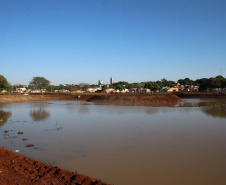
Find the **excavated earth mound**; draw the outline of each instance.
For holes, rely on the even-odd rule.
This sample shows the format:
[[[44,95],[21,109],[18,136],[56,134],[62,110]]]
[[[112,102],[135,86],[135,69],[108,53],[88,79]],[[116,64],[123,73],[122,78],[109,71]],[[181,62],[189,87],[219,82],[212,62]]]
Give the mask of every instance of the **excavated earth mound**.
[[[183,99],[182,99],[175,95],[171,94],[141,94],[133,95],[123,94],[119,95],[109,94],[111,95],[107,94],[106,95],[98,96],[98,95],[91,97],[93,98],[88,99],[88,101],[100,104],[112,104],[138,106],[156,106],[176,103],[179,102],[183,102]]]
[[[29,184],[38,185],[67,185],[71,184],[76,185],[109,185],[101,181],[84,175],[78,174],[75,172],[71,172],[67,170],[60,169],[59,167],[55,167],[43,163],[20,155],[0,147],[0,185],[13,185],[11,184],[19,185],[31,185]]]

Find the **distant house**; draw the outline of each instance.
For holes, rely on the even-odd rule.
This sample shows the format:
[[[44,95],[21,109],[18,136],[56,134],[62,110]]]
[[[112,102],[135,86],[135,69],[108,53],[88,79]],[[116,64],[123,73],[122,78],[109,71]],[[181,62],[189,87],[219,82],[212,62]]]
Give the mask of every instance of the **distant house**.
[[[100,87],[98,88],[87,88],[86,91],[88,93],[94,93],[102,91],[102,88]]]
[[[26,88],[16,88],[16,91],[19,93],[24,93],[26,90]]]
[[[188,86],[186,87],[185,87],[184,91],[187,92],[197,92],[199,88],[199,86]]]
[[[178,92],[179,90],[179,88],[177,87],[172,87],[168,89],[167,92]]]
[[[32,90],[31,93],[45,93],[45,91],[39,90]]]
[[[182,86],[181,86],[177,89],[180,91],[184,91],[185,88]]]
[[[97,89],[91,88],[87,88],[86,91],[88,93],[94,93],[98,90]]]
[[[106,89],[105,92],[108,93],[113,93],[118,91],[113,88],[108,88],[110,89]]]
[[[132,93],[137,92],[137,88],[130,88],[129,91],[130,92]]]
[[[160,92],[167,92],[169,88],[170,87],[165,86],[167,87],[162,87],[160,90]]]
[[[140,93],[144,93],[151,92],[151,90],[146,88],[138,88],[137,92],[138,91]]]
[[[62,89],[57,92],[63,93],[67,93],[69,91],[65,89]]]
[[[110,92],[114,94],[115,93],[120,93],[120,91],[118,90],[114,90]]]
[[[120,92],[125,93],[129,92],[129,89],[125,89]]]

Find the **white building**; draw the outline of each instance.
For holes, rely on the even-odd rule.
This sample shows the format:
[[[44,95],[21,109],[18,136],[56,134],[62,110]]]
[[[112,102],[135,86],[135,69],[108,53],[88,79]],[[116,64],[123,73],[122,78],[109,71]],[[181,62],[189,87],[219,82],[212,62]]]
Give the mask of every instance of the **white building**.
[[[22,93],[26,91],[26,88],[16,88],[16,92],[17,91],[20,93]]]
[[[98,83],[100,85],[104,85],[104,81],[103,80],[99,80]]]

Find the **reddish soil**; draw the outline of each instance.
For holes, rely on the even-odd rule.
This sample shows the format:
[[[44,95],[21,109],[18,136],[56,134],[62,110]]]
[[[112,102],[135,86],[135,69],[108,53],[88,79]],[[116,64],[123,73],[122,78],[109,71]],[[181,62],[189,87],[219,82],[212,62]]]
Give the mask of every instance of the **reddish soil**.
[[[46,101],[57,100],[74,100],[76,99],[76,95],[66,94],[59,94],[51,93],[49,94],[28,94],[30,95],[16,94],[7,95],[1,94],[0,97],[0,103],[13,103],[30,102]]]
[[[115,94],[108,94],[104,95],[97,95],[87,100],[89,101],[100,104],[113,104],[120,105],[139,106],[162,106],[173,103],[182,102],[183,100],[175,95],[171,94],[119,94],[121,95]]]
[[[32,159],[25,157],[13,152],[10,152],[9,150],[0,147],[0,185],[13,185],[11,184],[19,185],[26,185],[30,184],[39,185],[65,185],[69,184],[80,185],[109,185],[101,181],[84,175],[78,174],[75,172],[71,172],[67,170],[60,169],[59,167],[54,167]]]

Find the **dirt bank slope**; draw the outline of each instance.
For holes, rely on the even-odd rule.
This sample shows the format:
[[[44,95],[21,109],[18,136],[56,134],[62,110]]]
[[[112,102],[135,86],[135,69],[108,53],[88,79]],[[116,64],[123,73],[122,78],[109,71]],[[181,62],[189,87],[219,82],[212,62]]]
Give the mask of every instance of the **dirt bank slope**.
[[[59,100],[74,100],[76,99],[76,95],[64,94],[31,94],[27,95],[19,94],[13,94],[9,95],[0,95],[0,103],[13,103],[30,102],[44,101]]]
[[[147,94],[135,94],[137,95],[126,94],[116,95],[112,94],[109,94],[100,96],[97,95],[87,100],[95,103],[106,104],[116,104],[123,105],[142,106],[161,105],[159,104],[163,105],[169,103],[173,103],[182,102],[183,100],[175,95],[171,94],[153,94],[155,95]]]
[[[172,94],[106,94],[102,93],[104,94],[84,94],[80,95],[60,94],[42,94],[44,95],[39,94],[19,95],[21,94],[15,95],[0,95],[0,103],[9,103],[30,102],[45,101],[58,100],[79,100],[88,101],[100,104],[115,104],[124,105],[139,106],[164,105],[168,103],[173,103],[182,102],[183,100],[177,96]]]
[[[45,185],[49,184],[62,185],[70,184],[83,185],[109,185],[100,180],[94,179],[87,176],[78,174],[75,172],[71,172],[67,170],[60,169],[59,167],[54,167],[26,157],[24,157],[16,153],[10,152],[9,150],[0,147],[0,185],[10,185],[15,184],[26,185],[30,184],[39,185]]]

